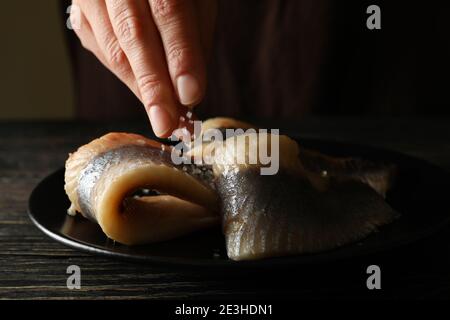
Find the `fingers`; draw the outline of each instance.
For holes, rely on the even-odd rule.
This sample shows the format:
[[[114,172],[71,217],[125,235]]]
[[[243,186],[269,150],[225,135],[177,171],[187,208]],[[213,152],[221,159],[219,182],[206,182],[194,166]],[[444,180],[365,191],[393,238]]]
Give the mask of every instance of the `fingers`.
[[[104,0],[91,0],[87,1],[80,1],[82,9],[90,27],[91,35],[87,34],[90,30],[82,31],[87,33],[79,38],[89,39],[89,42],[94,41],[93,50],[91,50],[104,65],[109,69],[132,90],[137,97],[140,98],[140,93],[133,73],[127,58],[120,45],[111,25]]]
[[[205,92],[206,75],[203,51],[204,40],[198,26],[197,17],[192,0],[73,0],[74,4],[81,8],[81,28],[75,30],[85,48],[93,52],[101,62],[122,80],[143,102],[155,132],[159,137],[168,137],[174,129],[181,127],[191,128],[191,121],[180,121],[187,112],[186,106],[193,106],[201,100]]]
[[[138,87],[145,107],[150,118],[155,134],[161,137],[167,137],[175,127],[178,119],[177,102],[175,98],[172,85],[168,71],[163,49],[158,31],[151,17],[149,5],[145,0],[106,0],[106,7],[115,33],[122,49],[127,57],[137,82]]]
[[[75,7],[72,7],[71,15],[70,17],[72,24],[78,26],[72,30],[74,30],[80,40],[82,46],[86,49],[92,52],[102,63],[106,62],[100,49],[98,46],[91,27],[84,14],[79,10],[74,10]]]
[[[190,0],[149,0],[150,5],[154,21],[159,31],[163,44],[169,71],[173,85],[176,90],[179,100],[183,105],[192,106],[200,102],[204,94],[206,81],[205,60],[203,54],[200,36],[199,27],[195,18],[194,9],[194,3]]]

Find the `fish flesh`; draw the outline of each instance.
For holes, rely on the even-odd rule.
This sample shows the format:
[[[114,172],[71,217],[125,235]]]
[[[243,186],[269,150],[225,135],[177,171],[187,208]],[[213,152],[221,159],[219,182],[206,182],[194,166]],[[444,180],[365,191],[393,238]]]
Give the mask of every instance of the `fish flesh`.
[[[109,238],[124,244],[133,245],[168,240],[194,231],[212,226],[219,222],[217,195],[210,183],[211,179],[205,171],[199,170],[195,165],[174,165],[171,159],[171,148],[136,134],[120,133],[110,133],[81,147],[74,153],[70,155],[66,163],[65,180],[65,190],[72,204],[67,213],[72,214],[79,212],[85,217],[99,224],[103,231]],[[154,190],[156,195],[139,197],[135,194],[142,190]]]
[[[385,200],[385,196],[395,181],[396,170],[394,165],[374,162],[352,158],[336,158],[303,148],[288,136],[267,134],[263,140],[258,132],[239,132],[239,138],[231,136],[224,140],[197,144],[193,143],[185,157],[214,157],[211,163],[175,165],[170,157],[172,148],[138,135],[123,133],[109,134],[86,145],[70,156],[66,164],[65,189],[72,203],[70,212],[81,212],[85,217],[98,223],[108,237],[124,244],[137,244],[168,240],[176,237],[221,223],[228,256],[232,260],[250,260],[288,255],[318,252],[335,248],[360,240],[397,218],[399,214]],[[279,172],[274,175],[260,175],[261,163],[238,163],[236,150],[251,151],[250,141],[266,141],[261,147],[270,149],[270,144],[276,140],[279,144]],[[254,125],[228,118],[217,118],[204,121],[199,139],[210,129],[257,129]],[[155,190],[156,195],[137,197],[132,195],[143,189]]]
[[[280,171],[274,175],[260,175],[260,164],[241,165],[234,159],[219,159],[226,157],[236,157],[236,149],[250,150],[251,136],[259,133],[243,134],[250,139],[225,140],[225,143],[213,144],[215,157],[219,160],[213,166],[216,190],[220,199],[223,232],[225,236],[227,253],[231,260],[251,260],[272,257],[319,252],[339,247],[362,239],[374,232],[381,226],[389,223],[400,216],[384,199],[387,192],[393,185],[396,169],[392,164],[378,164],[370,161],[351,158],[336,158],[321,154],[315,151],[302,148],[293,140],[286,136],[279,136]],[[205,128],[255,128],[254,126],[240,122],[236,123],[229,119],[219,118],[207,121]],[[274,136],[269,135],[268,144]]]

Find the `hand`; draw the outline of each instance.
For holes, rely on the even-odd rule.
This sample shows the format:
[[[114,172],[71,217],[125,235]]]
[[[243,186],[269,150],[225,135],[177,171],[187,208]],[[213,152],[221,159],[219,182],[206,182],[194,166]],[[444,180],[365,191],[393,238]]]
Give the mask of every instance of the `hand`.
[[[91,51],[98,59],[132,90],[142,102],[149,116],[155,134],[160,137],[168,137],[179,125],[180,116],[185,116],[187,109],[199,103],[203,97],[206,85],[206,57],[211,45],[217,6],[215,0],[73,0],[73,5],[77,5],[77,18],[72,9],[71,20],[78,19],[75,31],[84,47]]]

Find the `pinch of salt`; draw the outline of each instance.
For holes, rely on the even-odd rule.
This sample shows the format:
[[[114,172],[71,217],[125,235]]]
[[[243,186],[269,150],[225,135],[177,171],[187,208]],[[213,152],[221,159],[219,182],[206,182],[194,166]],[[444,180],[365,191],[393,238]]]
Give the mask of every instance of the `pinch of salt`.
[[[179,135],[181,140],[184,141],[188,141],[190,138],[190,134],[189,130],[185,127],[181,128],[183,129],[179,129],[180,131]]]

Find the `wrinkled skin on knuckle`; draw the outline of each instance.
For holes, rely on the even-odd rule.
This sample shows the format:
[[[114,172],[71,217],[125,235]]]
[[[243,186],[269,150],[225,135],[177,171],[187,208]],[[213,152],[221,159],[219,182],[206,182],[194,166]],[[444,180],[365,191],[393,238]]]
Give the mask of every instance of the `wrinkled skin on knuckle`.
[[[168,63],[171,70],[177,75],[188,71],[194,56],[191,48],[187,46],[180,44],[170,44],[169,47],[167,55],[168,55]]]
[[[120,42],[127,46],[133,46],[142,36],[142,24],[138,17],[133,14],[130,9],[124,8],[115,15],[112,20],[116,27],[116,32]]]
[[[160,26],[163,26],[171,24],[173,20],[177,15],[182,14],[184,9],[183,6],[183,1],[187,0],[151,0],[152,8],[152,12],[155,19]]]
[[[156,75],[152,74],[146,74],[138,76],[136,79],[138,87],[145,101],[144,101],[146,108],[159,103],[161,99],[162,95],[163,86],[161,81]]]
[[[127,62],[126,56],[119,43],[117,39],[114,35],[110,35],[110,37],[106,44],[105,51],[106,49],[106,58],[109,65],[115,70],[121,70],[126,62]]]

